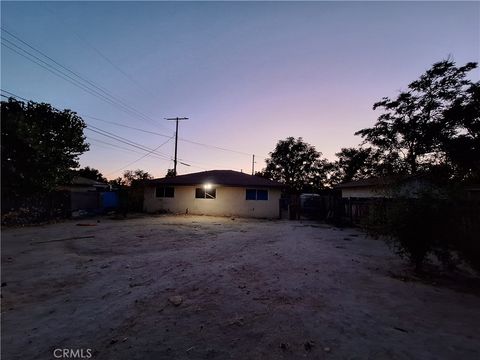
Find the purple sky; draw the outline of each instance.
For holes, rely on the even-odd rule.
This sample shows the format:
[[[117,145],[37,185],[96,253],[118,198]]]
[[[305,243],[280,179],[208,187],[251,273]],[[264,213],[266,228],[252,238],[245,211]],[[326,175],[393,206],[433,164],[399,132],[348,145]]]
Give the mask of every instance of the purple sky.
[[[358,145],[361,139],[353,135],[354,131],[373,125],[378,115],[371,106],[383,96],[394,96],[435,62],[451,56],[460,64],[480,59],[480,2],[279,2],[275,3],[219,2],[88,2],[32,2],[1,2],[2,27],[146,116],[132,115],[80,89],[2,46],[1,88],[20,96],[76,111],[90,124],[150,148],[159,147],[167,138],[95,120],[93,117],[172,136],[175,124],[162,120],[166,117],[186,116],[191,119],[180,124],[180,138],[240,151],[245,155],[179,141],[179,159],[193,166],[178,165],[180,174],[208,169],[230,169],[251,172],[251,154],[257,154],[256,170],[264,166],[263,160],[279,140],[291,136],[303,138],[332,160],[341,147]],[[121,175],[123,170],[141,168],[160,178],[172,166],[173,140],[158,150],[165,154],[165,159],[149,156],[129,166],[146,152],[86,130],[92,149],[81,157],[81,165],[99,168],[109,179]],[[2,36],[13,42],[9,35],[2,31]],[[479,80],[479,71],[475,70],[474,79]]]

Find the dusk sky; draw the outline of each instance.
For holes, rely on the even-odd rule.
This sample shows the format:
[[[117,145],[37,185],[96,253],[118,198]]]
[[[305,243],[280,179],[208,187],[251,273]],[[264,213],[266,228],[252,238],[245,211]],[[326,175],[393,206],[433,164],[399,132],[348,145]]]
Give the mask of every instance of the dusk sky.
[[[385,96],[394,96],[435,62],[451,56],[459,65],[480,59],[480,2],[143,2],[1,2],[2,28],[88,80],[129,107],[128,111],[105,101],[56,76],[4,46],[1,50],[1,88],[21,97],[76,111],[88,124],[151,148],[157,147],[174,134],[174,123],[163,119],[178,116],[191,118],[180,125],[179,159],[192,166],[178,165],[179,174],[211,169],[227,169],[251,171],[251,154],[257,155],[256,171],[264,167],[264,159],[279,140],[289,136],[302,137],[331,161],[341,148],[359,144],[362,139],[353,135],[356,130],[373,125],[378,115],[372,108],[373,103]],[[163,158],[148,156],[135,163],[146,152],[85,129],[91,149],[80,158],[82,165],[96,168],[109,178],[119,177],[124,170],[141,168],[157,177],[163,177],[168,168],[173,168],[173,138],[160,148]],[[15,49],[12,42],[41,58],[41,56],[2,30],[2,43]],[[182,139],[241,152],[237,153],[186,142]],[[166,137],[119,126],[111,122],[162,134]],[[478,68],[473,74],[476,81],[480,78]]]

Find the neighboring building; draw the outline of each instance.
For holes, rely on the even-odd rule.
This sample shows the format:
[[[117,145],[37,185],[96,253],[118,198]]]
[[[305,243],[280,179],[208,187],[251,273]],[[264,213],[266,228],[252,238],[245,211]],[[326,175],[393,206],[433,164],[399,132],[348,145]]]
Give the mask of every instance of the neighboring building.
[[[335,186],[335,188],[341,190],[342,198],[386,198],[401,197],[416,198],[423,192],[437,189],[427,180],[420,177],[411,177],[401,178],[371,178],[348,182]]]
[[[109,190],[111,185],[83,177],[75,176],[69,184],[57,187],[59,191],[69,192],[70,204],[70,211],[73,216],[80,213],[97,213],[112,210],[118,207],[118,194]]]
[[[78,176],[75,176],[69,184],[60,186],[59,185],[58,190],[65,190],[73,192],[87,192],[106,191],[110,190],[110,184],[104,183],[94,180]]]
[[[465,187],[465,189],[466,195],[468,200],[480,201],[480,184],[473,184],[475,185],[470,185]]]
[[[278,218],[280,213],[279,201],[283,184],[260,177],[229,170],[215,170],[145,181],[144,200],[144,211],[149,212],[166,211],[176,213],[203,214],[207,215],[253,217],[268,218]]]

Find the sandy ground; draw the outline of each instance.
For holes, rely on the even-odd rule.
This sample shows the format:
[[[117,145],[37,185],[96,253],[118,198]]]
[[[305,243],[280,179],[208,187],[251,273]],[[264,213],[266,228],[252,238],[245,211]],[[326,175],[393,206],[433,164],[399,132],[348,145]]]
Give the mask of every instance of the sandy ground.
[[[475,286],[465,289],[422,281],[404,275],[405,264],[390,252],[382,241],[372,239],[353,229],[339,229],[312,222],[272,221],[193,216],[157,216],[123,220],[101,219],[66,222],[52,225],[2,230],[2,359],[54,359],[53,352],[56,348],[91,349],[94,359],[476,359],[480,359],[480,295]],[[80,222],[96,226],[76,226]],[[169,299],[180,302],[176,306]]]

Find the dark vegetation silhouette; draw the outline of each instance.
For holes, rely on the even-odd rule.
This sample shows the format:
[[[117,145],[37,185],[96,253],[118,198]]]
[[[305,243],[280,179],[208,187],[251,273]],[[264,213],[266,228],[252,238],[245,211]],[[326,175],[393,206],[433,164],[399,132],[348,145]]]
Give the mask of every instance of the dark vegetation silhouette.
[[[25,224],[45,221],[55,218],[59,218],[67,216],[69,205],[68,195],[55,191],[59,185],[69,184],[73,176],[71,169],[78,168],[78,156],[88,150],[89,146],[85,141],[83,130],[86,126],[84,120],[71,110],[57,110],[48,104],[31,102],[26,103],[12,98],[1,102],[1,171],[2,189],[1,194],[2,216],[2,224]]]
[[[6,192],[17,195],[29,195],[53,191],[58,185],[69,183],[73,175],[71,170],[79,166],[78,157],[90,148],[82,131],[86,126],[85,121],[74,112],[70,110],[57,110],[48,104],[31,102],[25,103],[12,98],[1,102],[1,112],[2,126],[1,130],[2,174],[2,194]]]
[[[480,208],[478,202],[466,200],[465,186],[480,183],[480,83],[469,79],[470,72],[476,68],[478,64],[471,62],[459,67],[451,58],[436,63],[393,99],[385,97],[373,105],[373,109],[382,111],[373,127],[358,130],[355,134],[363,137],[363,141],[358,147],[342,148],[335,161],[330,163],[320,158],[321,154],[301,138],[290,137],[279,142],[267,161],[267,166],[259,175],[285,183],[293,193],[317,191],[325,187],[345,182],[375,177],[403,180],[407,177],[419,177],[435,185],[413,200],[401,196],[373,205],[367,226],[372,234],[385,237],[396,252],[410,260],[417,271],[421,271],[423,264],[431,255],[435,255],[447,268],[452,269],[459,258],[466,259],[474,267],[480,270]],[[401,186],[393,182],[392,188]]]
[[[152,175],[145,171],[140,169],[134,170],[125,170],[122,177],[118,177],[115,179],[108,182],[119,193],[119,207],[118,212],[122,214],[125,218],[128,212],[141,212],[143,209],[143,181],[153,179]]]
[[[85,167],[74,171],[72,175],[82,177],[89,179],[105,183],[109,182],[108,181],[98,169],[92,168],[88,166]]]
[[[373,175],[382,176],[390,174],[413,175],[420,174],[430,174],[446,183],[460,182],[465,183],[480,182],[480,84],[469,79],[467,74],[478,66],[472,62],[459,66],[452,60],[448,59],[436,63],[417,80],[410,83],[407,90],[403,91],[394,99],[386,97],[374,104],[373,108],[382,112],[373,127],[360,130],[355,133],[364,139],[363,146],[355,151],[342,151],[336,164],[336,170],[345,175],[345,180]],[[363,160],[364,166],[359,165]]]
[[[394,175],[422,177],[437,186],[422,192],[417,198],[411,199],[399,197],[389,201],[388,206],[380,203],[372,212],[369,225],[374,234],[386,236],[387,241],[397,253],[409,259],[417,271],[421,271],[425,262],[433,255],[450,271],[460,259],[467,260],[475,269],[480,270],[480,208],[478,201],[466,199],[465,185],[480,183],[480,84],[469,79],[467,74],[478,66],[474,62],[459,67],[449,59],[436,63],[394,99],[385,98],[373,105],[375,109],[381,109],[382,113],[373,127],[360,130],[355,134],[363,136],[365,149],[354,151],[343,149],[335,166],[339,178],[344,181],[373,175],[377,176]],[[363,160],[365,167],[360,166]]]
[[[329,165],[326,159],[321,158],[322,154],[315,149],[315,147],[307,143],[300,137],[296,139],[292,137],[288,137],[287,139],[278,141],[274,151],[269,153],[270,157],[266,161],[266,167],[261,173],[257,175],[282,182],[287,185],[290,191],[296,193],[316,191],[324,187],[327,177],[327,169]]]
[[[122,177],[118,177],[114,179],[109,181],[110,185],[118,187],[125,187],[136,186],[140,185],[143,180],[153,179],[152,175],[145,171],[140,169],[134,170],[124,170]]]
[[[166,175],[164,176],[168,178],[172,177],[175,177],[177,175],[174,169],[168,169]]]

